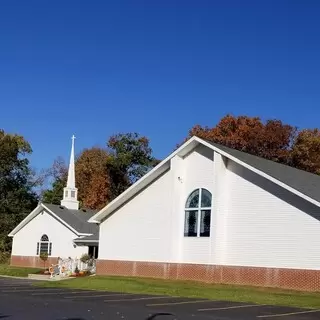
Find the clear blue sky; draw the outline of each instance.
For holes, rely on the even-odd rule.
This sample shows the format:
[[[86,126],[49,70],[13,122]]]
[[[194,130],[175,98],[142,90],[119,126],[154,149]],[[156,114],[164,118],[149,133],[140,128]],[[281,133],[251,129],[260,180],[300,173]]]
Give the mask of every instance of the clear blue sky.
[[[9,0],[0,2],[0,127],[10,132],[22,134],[29,140],[33,148],[32,165],[38,168],[50,166],[53,160],[60,155],[68,159],[72,133],[77,136],[77,150],[95,145],[103,146],[110,135],[119,132],[138,132],[149,137],[156,157],[163,158],[187,135],[188,130],[195,124],[213,126],[225,114],[260,116],[264,119],[277,118],[300,127],[318,127],[320,117],[320,1],[285,1],[281,0],[229,1],[174,0],[82,1],[19,1]]]

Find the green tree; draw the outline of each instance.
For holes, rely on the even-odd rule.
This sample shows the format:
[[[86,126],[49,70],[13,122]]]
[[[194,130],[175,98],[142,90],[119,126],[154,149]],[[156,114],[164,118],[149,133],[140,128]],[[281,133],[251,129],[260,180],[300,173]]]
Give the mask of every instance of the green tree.
[[[11,239],[7,235],[28,213],[36,207],[38,200],[37,194],[32,190],[38,182],[35,178],[34,174],[29,165],[29,161],[27,157],[32,151],[30,144],[21,136],[13,134],[7,134],[4,130],[0,130],[0,252],[9,252],[11,248]]]
[[[152,150],[149,144],[149,139],[136,133],[122,133],[110,137],[107,143],[109,157],[107,163],[108,170],[110,175],[112,192],[112,198],[114,198],[127,189],[130,185],[138,180],[159,162],[157,159],[152,156]]]
[[[58,157],[54,162],[52,166],[47,172],[47,176],[51,178],[51,188],[47,189],[42,192],[42,194],[41,198],[44,203],[48,203],[60,205],[60,202],[63,196],[63,189],[66,185],[67,177],[67,167],[62,157]]]

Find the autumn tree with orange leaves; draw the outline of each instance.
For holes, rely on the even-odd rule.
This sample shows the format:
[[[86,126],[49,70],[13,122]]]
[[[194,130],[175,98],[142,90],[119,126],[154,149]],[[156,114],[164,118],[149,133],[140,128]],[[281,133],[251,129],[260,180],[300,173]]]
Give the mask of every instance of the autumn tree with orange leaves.
[[[195,136],[232,148],[278,162],[287,163],[290,156],[291,149],[296,135],[297,129],[290,125],[284,124],[279,120],[268,120],[264,122],[258,117],[241,116],[237,117],[227,115],[219,121],[219,122],[214,128],[204,127],[197,125],[190,130],[188,137]]]
[[[158,162],[152,155],[152,151],[147,138],[136,133],[127,133],[111,136],[107,143],[107,148],[94,147],[89,149],[84,149],[77,157],[75,164],[76,180],[76,185],[78,189],[78,197],[81,207],[91,208],[96,210],[100,209],[140,178]],[[54,163],[51,172],[53,178],[52,187],[45,191],[42,196],[42,201],[48,203],[59,204],[63,196],[63,189],[66,184],[67,176],[67,168],[65,162],[58,158]]]
[[[320,174],[320,129],[306,129],[299,132],[296,138],[292,149],[291,156],[291,165],[300,169],[308,171],[316,174]]]
[[[83,150],[77,159],[75,164],[76,180],[78,191],[78,197],[82,207],[94,209],[101,209],[111,199],[110,180],[106,165],[108,154],[106,150],[98,147],[95,147]]]
[[[284,124],[281,120],[272,119],[264,122],[258,117],[238,116],[227,115],[221,119],[215,127],[203,127],[199,125],[194,126],[190,131],[187,139],[193,136],[197,136],[203,139],[258,156],[274,161],[286,164],[316,174],[320,174],[320,129],[311,129],[299,130],[295,127],[288,124]]]
[[[88,149],[84,149],[76,159],[75,164],[76,183],[78,190],[78,199],[81,206],[94,209],[99,209],[104,206],[109,197],[109,177],[106,170],[107,152],[105,149],[95,147]],[[49,170],[52,175],[52,188],[45,190],[42,196],[42,201],[48,203],[59,204],[63,196],[63,189],[66,185],[67,177],[67,166],[61,157],[60,157],[55,160],[51,169]]]

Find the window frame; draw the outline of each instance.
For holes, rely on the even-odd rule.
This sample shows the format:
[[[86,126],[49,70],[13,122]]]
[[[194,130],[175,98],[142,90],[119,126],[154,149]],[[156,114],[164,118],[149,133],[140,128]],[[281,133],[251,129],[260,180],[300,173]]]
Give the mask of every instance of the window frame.
[[[49,237],[45,234],[44,233],[41,237],[39,242],[37,242],[37,252],[36,250],[37,256],[40,256],[42,252],[43,253],[47,253],[49,257],[50,255],[51,257],[52,249],[52,244],[49,240]],[[44,250],[42,250],[42,247],[44,244],[47,248]]]
[[[212,194],[208,189],[199,187],[201,188],[194,189],[191,193],[190,192],[185,202],[184,211],[185,216],[184,217],[184,237],[191,238],[206,238],[211,237],[211,224],[212,202]],[[196,235],[190,235],[186,234],[187,212],[192,212],[196,212],[196,218],[197,230]],[[202,212],[206,212],[204,211],[210,211],[210,212],[209,235],[201,235],[201,230]],[[211,197],[210,201],[211,205],[210,207],[202,207],[202,194],[203,190],[204,190],[209,193]],[[187,203],[190,202],[189,200],[193,193],[197,193],[195,192],[198,191],[198,206],[196,207],[187,207]]]

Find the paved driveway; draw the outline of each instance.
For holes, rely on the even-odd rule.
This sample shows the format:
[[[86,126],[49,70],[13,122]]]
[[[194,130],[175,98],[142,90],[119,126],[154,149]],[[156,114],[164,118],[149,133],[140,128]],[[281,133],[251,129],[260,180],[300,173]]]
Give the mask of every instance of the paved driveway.
[[[320,310],[303,309],[250,304],[219,301],[213,301],[202,299],[195,299],[131,294],[123,293],[55,288],[46,288],[34,287],[32,280],[0,278],[0,319],[17,320],[41,320],[45,319],[54,320],[82,320],[97,319],[120,320],[124,319],[133,320],[140,320],[145,319],[157,313],[161,314],[157,320],[204,319],[208,320],[213,319],[238,320],[242,319],[269,320],[320,320]]]

